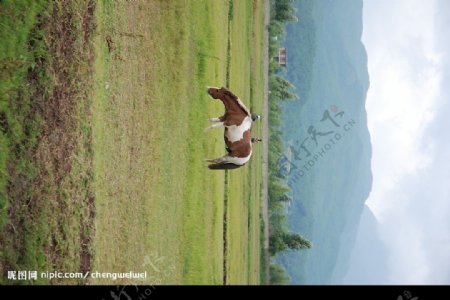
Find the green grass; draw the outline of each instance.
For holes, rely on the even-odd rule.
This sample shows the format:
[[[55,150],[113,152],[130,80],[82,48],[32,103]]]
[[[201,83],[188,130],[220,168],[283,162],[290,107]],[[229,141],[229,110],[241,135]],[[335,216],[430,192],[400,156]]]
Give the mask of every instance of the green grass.
[[[211,20],[188,15],[188,11],[200,12],[204,10],[220,11],[220,7],[209,7],[212,2],[189,2],[193,7],[186,7],[186,3],[179,2],[161,3],[118,3],[113,7],[103,7],[97,11],[105,22],[99,28],[96,45],[103,45],[99,52],[104,58],[98,60],[97,72],[101,74],[96,84],[96,103],[94,109],[94,162],[97,211],[95,253],[109,253],[108,256],[96,255],[94,268],[101,270],[148,270],[149,282],[176,283],[220,283],[222,255],[221,250],[222,238],[220,230],[223,193],[223,173],[208,174],[202,163],[206,152],[219,151],[219,144],[214,148],[209,146],[203,134],[203,128],[210,109],[207,105],[205,76],[215,76],[218,83],[222,80],[213,70],[225,68],[223,60],[213,59],[208,56],[221,57],[225,53],[219,48],[209,47],[199,48],[200,43],[194,43],[200,34],[205,41],[220,30],[209,32],[206,22]],[[116,53],[109,53],[104,41],[106,35],[110,35],[117,45]],[[121,32],[128,32],[144,36],[133,38],[119,34],[119,27]],[[218,113],[220,107],[211,108],[211,113]],[[146,257],[156,262],[145,264]],[[109,82],[110,89],[104,89]]]
[[[89,256],[90,249],[86,242],[92,234],[90,221],[91,175],[90,131],[87,99],[89,74],[89,47],[85,47],[84,32],[89,22],[84,16],[88,5],[87,1],[54,1],[3,1],[0,5],[0,77],[0,115],[2,126],[0,133],[0,231],[1,250],[0,273],[5,274],[9,270],[42,270],[77,271],[83,268],[83,259]],[[38,281],[8,281],[2,275],[0,283],[50,283],[38,276]],[[62,32],[68,32],[64,39],[60,38]],[[65,283],[76,283],[76,280],[66,280]]]
[[[25,121],[30,111],[32,90],[26,89],[28,70],[34,67],[37,57],[41,56],[43,44],[38,42],[35,49],[27,49],[27,45],[39,32],[33,31],[38,19],[38,14],[44,11],[45,1],[36,1],[28,8],[28,1],[4,1],[1,5],[0,18],[0,123],[0,228],[4,228],[9,204],[6,189],[9,177],[7,169],[7,164],[10,159],[14,159],[11,147],[15,144],[20,144],[26,141],[32,144],[36,134],[34,130],[27,134],[25,126]],[[19,157],[16,164],[27,169],[26,162]],[[20,105],[16,100],[20,97]]]
[[[228,247],[227,268],[228,278],[227,283],[234,284],[240,284],[246,282],[255,284],[259,283],[260,249],[260,202],[262,167],[262,149],[259,145],[255,145],[252,159],[246,167],[229,173],[227,192],[229,196],[228,223]],[[233,18],[231,24],[231,37],[230,89],[236,92],[249,107],[252,112],[262,113],[263,85],[262,53],[263,13],[262,8],[263,2],[235,1],[233,7]],[[251,135],[261,137],[261,122],[255,123]]]
[[[256,111],[261,111],[262,95],[262,3],[249,1],[233,1],[233,18],[230,22],[232,35],[227,37],[229,1],[173,1],[164,2],[102,4],[97,13],[99,23],[97,41],[99,57],[96,67],[96,101],[94,119],[94,150],[95,184],[97,207],[95,252],[109,255],[96,255],[95,268],[105,270],[146,270],[154,279],[163,283],[208,284],[221,284],[223,279],[223,248],[224,172],[213,172],[204,167],[203,158],[224,155],[222,130],[203,133],[207,118],[221,115],[223,110],[221,103],[210,99],[206,92],[206,85],[225,86],[227,65],[230,64],[230,88]],[[230,173],[229,185],[226,192],[228,196],[227,240],[230,246],[227,250],[227,283],[259,283],[259,222],[261,163],[261,152],[256,146],[254,158],[248,166]],[[110,53],[104,39],[110,35],[115,45],[114,53]],[[157,266],[145,263],[145,257],[151,257]],[[231,51],[227,54],[228,37],[231,44]],[[255,132],[259,132],[259,124],[255,124]]]
[[[36,61],[46,56],[45,45],[40,39],[42,31],[35,28],[38,22],[38,16],[45,11],[47,1],[38,1],[31,3],[27,1],[3,1],[0,5],[0,234],[0,242],[2,246],[0,250],[0,273],[5,274],[7,270],[23,266],[40,267],[45,265],[45,257],[38,239],[48,233],[48,225],[43,222],[45,212],[34,222],[27,221],[24,216],[29,213],[28,208],[15,204],[32,192],[27,183],[31,181],[36,171],[31,159],[30,149],[36,145],[38,116],[32,113],[33,95],[37,89],[36,85],[28,86],[27,75],[32,72],[43,81],[47,75],[41,70],[34,71],[36,65]],[[14,209],[15,220],[23,220],[22,228],[16,228],[9,217],[8,211]],[[11,235],[22,235],[14,240]],[[35,45],[31,48],[27,47],[31,42]],[[6,282],[2,275],[0,283]],[[40,236],[36,238],[30,231]],[[16,186],[10,186],[12,181]]]

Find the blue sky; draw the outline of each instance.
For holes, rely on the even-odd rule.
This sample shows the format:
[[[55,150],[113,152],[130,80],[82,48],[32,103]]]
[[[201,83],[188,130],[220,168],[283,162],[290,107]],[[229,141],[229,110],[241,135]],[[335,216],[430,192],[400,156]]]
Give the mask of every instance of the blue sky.
[[[374,179],[372,191],[367,202],[380,223],[380,232],[389,254],[388,264],[389,268],[385,283],[402,284],[450,284],[450,96],[450,59],[450,0],[364,0],[364,21],[363,42],[368,53],[370,82],[367,101],[368,122],[373,148],[372,168]]]

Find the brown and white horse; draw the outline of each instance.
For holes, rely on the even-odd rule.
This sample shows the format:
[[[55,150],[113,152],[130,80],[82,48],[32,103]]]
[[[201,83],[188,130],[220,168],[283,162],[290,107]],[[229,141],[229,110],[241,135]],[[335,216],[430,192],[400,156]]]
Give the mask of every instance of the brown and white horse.
[[[250,129],[244,132],[241,140],[233,142],[229,139],[230,131],[233,131],[235,129],[230,129],[227,131],[225,131],[224,137],[227,148],[226,148],[228,153],[222,157],[215,159],[207,159],[207,161],[213,163],[207,166],[210,169],[235,169],[240,167],[244,165],[250,160],[252,153],[252,145],[261,141],[262,140],[251,136]]]
[[[211,169],[234,169],[243,166],[250,158],[252,154],[252,144],[261,141],[260,139],[251,137],[250,129],[253,121],[257,121],[260,117],[255,114],[251,114],[239,98],[230,91],[224,87],[220,88],[210,87],[207,92],[215,99],[220,99],[223,103],[225,107],[225,113],[222,117],[216,118],[210,118],[209,121],[218,123],[205,128],[205,131],[215,128],[225,127],[224,137],[228,152],[225,156],[215,159],[207,159],[207,161],[213,163],[208,166]]]

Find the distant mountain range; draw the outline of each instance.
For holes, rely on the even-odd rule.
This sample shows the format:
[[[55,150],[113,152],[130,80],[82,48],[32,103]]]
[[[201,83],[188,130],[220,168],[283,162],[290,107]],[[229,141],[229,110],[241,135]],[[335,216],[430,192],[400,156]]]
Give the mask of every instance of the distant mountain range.
[[[296,86],[300,100],[284,104],[282,129],[289,165],[286,183],[292,188],[293,204],[287,209],[290,229],[302,234],[313,242],[313,248],[308,250],[292,251],[279,255],[277,259],[286,269],[294,284],[317,284],[344,283],[353,280],[351,263],[358,259],[351,255],[358,232],[358,228],[372,184],[371,164],[371,146],[365,107],[366,94],[369,87],[366,51],[361,41],[363,0],[296,0],[299,23],[289,23],[284,43],[288,54],[288,67],[281,73]],[[375,225],[365,226],[364,233],[374,235],[373,240],[377,240]],[[371,216],[366,207],[366,215]]]
[[[363,210],[354,248],[353,249],[346,273],[342,278],[342,274],[335,274],[332,279],[332,283],[341,284],[364,284],[368,285],[373,284],[388,284],[389,282],[387,277],[388,271],[387,261],[388,257],[386,249],[380,237],[379,233],[378,222],[369,207],[365,206]]]

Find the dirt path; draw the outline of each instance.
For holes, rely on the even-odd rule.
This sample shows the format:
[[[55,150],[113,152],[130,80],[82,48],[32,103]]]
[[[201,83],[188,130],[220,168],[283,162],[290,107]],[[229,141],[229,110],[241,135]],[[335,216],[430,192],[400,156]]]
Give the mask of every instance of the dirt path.
[[[262,134],[263,144],[263,162],[262,187],[263,191],[262,196],[262,213],[264,225],[264,246],[265,276],[264,284],[269,284],[270,275],[269,272],[270,268],[269,241],[269,225],[268,202],[268,154],[269,132],[269,113],[268,94],[269,90],[268,83],[269,63],[268,46],[268,27],[270,19],[270,4],[269,0],[265,0],[265,17],[264,24],[265,28],[263,42],[264,40],[264,75],[265,73],[264,82],[264,93],[263,114],[262,118],[263,122]]]

